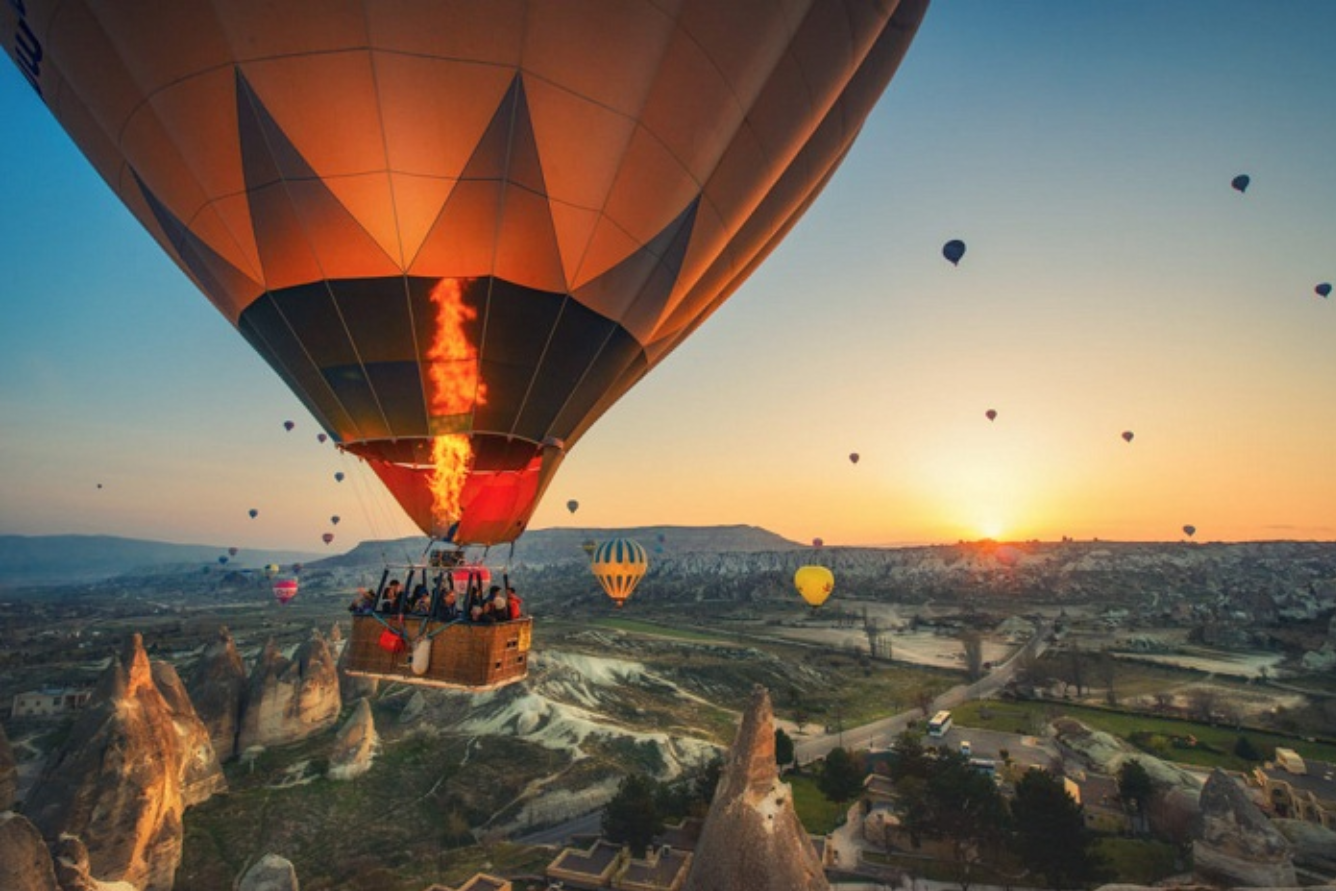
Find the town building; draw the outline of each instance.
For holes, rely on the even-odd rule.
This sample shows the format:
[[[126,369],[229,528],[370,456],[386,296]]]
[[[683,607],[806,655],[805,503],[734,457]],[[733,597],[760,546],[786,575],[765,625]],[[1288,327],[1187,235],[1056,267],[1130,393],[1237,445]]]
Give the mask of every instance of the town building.
[[[13,699],[10,713],[13,718],[57,716],[84,708],[91,696],[92,691],[87,689],[61,688],[48,688],[16,694]]]

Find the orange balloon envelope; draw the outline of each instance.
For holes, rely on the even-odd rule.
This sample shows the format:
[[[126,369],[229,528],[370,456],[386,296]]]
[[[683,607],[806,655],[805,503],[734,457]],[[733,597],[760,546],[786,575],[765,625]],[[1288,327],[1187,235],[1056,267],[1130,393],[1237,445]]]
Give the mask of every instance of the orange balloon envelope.
[[[832,593],[835,581],[832,571],[825,566],[808,565],[799,568],[795,574],[794,584],[802,598],[814,609],[818,608],[823,605]]]
[[[795,8],[783,3],[510,2],[500,3],[223,3],[201,0],[145,5],[134,0],[29,0],[5,5],[6,33],[19,33],[15,63],[94,166],[161,246],[289,386],[335,443],[365,460],[424,532],[463,544],[509,542],[521,534],[565,454],[614,403],[721,305],[794,226],[840,164],[913,39],[929,0]]]
[[[591,563],[591,569],[605,591],[619,609],[625,601],[633,592],[648,569],[648,559],[644,548],[633,540],[619,538],[604,542],[596,548]]]

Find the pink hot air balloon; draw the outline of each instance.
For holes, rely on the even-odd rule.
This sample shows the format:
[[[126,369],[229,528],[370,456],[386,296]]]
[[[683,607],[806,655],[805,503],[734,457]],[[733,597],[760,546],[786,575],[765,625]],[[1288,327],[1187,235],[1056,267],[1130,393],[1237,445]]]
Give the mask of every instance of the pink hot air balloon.
[[[821,548],[824,544],[823,539],[819,537],[812,539],[812,546],[815,548]]]
[[[273,584],[273,592],[275,597],[279,603],[285,605],[295,598],[298,592],[298,581],[295,579],[276,579]]]
[[[997,415],[996,410],[990,409],[985,412],[985,414],[988,420],[994,421]]]
[[[1134,433],[1131,431],[1124,431],[1121,435],[1122,439],[1126,442],[1131,443],[1134,437]]]
[[[237,547],[228,547],[228,554],[231,556],[236,556],[239,550]]]
[[[323,542],[327,545],[331,543],[334,539],[334,535],[331,533],[324,533],[321,537]]]
[[[850,453],[849,458],[850,462],[854,464],[858,463],[860,459],[859,453]]]

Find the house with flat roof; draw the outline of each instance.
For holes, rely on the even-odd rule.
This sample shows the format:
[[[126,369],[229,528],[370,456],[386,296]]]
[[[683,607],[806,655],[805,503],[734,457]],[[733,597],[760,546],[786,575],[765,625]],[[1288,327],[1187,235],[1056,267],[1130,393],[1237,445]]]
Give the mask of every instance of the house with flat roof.
[[[587,850],[564,848],[544,871],[549,881],[562,883],[564,888],[591,891],[610,888],[614,891],[679,891],[685,882],[693,856],[691,851],[680,850],[668,845],[652,846],[645,858],[634,858],[625,847],[598,839]]]
[[[81,709],[85,707],[92,693],[90,689],[56,688],[47,688],[16,694],[13,698],[10,715],[15,718],[56,716]]]
[[[456,889],[440,884],[433,884],[424,891],[513,891],[513,884],[508,880],[485,874],[477,873]]]

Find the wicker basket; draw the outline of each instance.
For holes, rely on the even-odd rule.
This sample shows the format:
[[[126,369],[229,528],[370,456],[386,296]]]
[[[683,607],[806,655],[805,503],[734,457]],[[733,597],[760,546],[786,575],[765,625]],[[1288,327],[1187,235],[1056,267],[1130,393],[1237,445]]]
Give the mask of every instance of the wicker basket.
[[[533,620],[528,617],[497,624],[444,623],[420,618],[389,616],[359,615],[353,617],[353,627],[345,669],[350,675],[411,683],[442,688],[481,691],[495,689],[524,679],[527,675]],[[425,636],[431,640],[431,663],[424,675],[413,674],[410,665],[415,643]],[[403,652],[392,653],[381,647],[379,641],[387,626],[401,633],[408,645]]]

